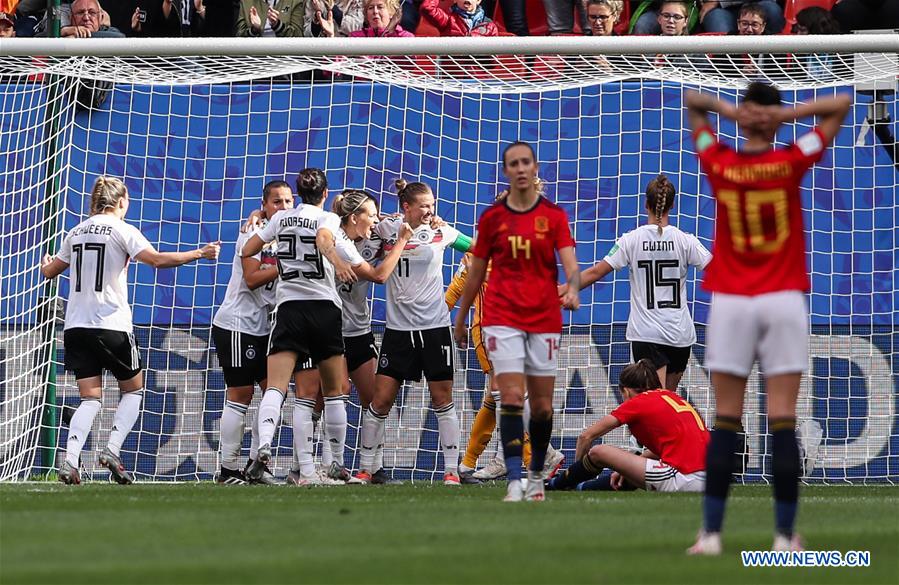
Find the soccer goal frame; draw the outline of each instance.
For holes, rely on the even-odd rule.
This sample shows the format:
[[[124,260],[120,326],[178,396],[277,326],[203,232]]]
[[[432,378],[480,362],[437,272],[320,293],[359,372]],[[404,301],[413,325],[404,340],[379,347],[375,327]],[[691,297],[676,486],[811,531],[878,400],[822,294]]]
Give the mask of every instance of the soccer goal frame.
[[[649,179],[664,171],[680,192],[671,221],[710,245],[715,204],[697,163],[682,107],[684,88],[697,88],[732,100],[749,81],[763,79],[781,87],[787,104],[848,91],[856,104],[833,148],[802,185],[810,272],[810,367],[798,404],[807,462],[804,481],[827,483],[899,483],[897,286],[894,274],[898,209],[895,151],[899,33],[877,35],[722,37],[291,39],[17,39],[0,41],[0,181],[5,195],[0,210],[0,480],[21,480],[54,472],[66,441],[67,418],[78,401],[73,379],[62,367],[61,314],[69,280],[46,284],[36,270],[41,254],[53,252],[63,233],[86,216],[85,194],[99,173],[123,177],[134,199],[128,218],[160,249],[173,250],[221,239],[226,243],[219,263],[158,272],[135,266],[129,269],[129,294],[146,371],[144,413],[123,447],[123,459],[139,480],[208,480],[217,468],[218,424],[225,386],[208,336],[212,314],[223,296],[239,222],[258,205],[264,181],[292,178],[306,165],[325,169],[332,190],[353,187],[371,190],[388,213],[397,210],[390,186],[398,176],[425,181],[436,190],[439,215],[469,234],[504,182],[498,163],[502,145],[518,138],[535,143],[548,196],[569,211],[582,268],[601,260],[618,236],[645,221],[641,196]],[[618,404],[617,375],[631,357],[624,333],[630,288],[625,270],[582,292],[582,309],[567,319],[556,391],[554,445],[571,457],[579,430]],[[431,481],[442,469],[436,422],[420,383],[405,386],[389,421],[384,464],[400,477]],[[697,273],[688,276],[688,297],[699,337],[680,391],[710,423],[715,401],[703,365],[708,299]],[[754,371],[747,401],[747,481],[767,481],[771,470],[763,383]],[[458,353],[454,395],[466,435],[484,392],[484,378],[471,351]],[[94,459],[109,429],[118,393],[110,377],[101,414],[83,458],[83,478],[105,479]],[[289,400],[275,450],[275,471],[283,475],[290,460]],[[348,462],[356,462],[357,400],[349,408]],[[777,139],[784,145],[812,127],[808,120],[788,125]],[[373,299],[376,332],[383,327],[383,291],[376,287]],[[735,125],[723,120],[717,126],[723,140],[739,145]],[[444,272],[447,283],[460,257],[447,253]],[[627,434],[619,430],[607,442],[626,447]]]

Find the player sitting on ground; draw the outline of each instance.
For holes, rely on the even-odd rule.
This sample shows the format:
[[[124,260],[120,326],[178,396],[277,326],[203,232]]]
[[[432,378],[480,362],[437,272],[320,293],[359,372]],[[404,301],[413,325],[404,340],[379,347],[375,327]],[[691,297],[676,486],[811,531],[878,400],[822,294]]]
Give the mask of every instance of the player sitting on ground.
[[[133,480],[120,459],[120,448],[139,416],[143,392],[143,381],[139,351],[133,335],[132,313],[127,301],[127,268],[130,257],[156,268],[176,267],[201,258],[217,259],[220,248],[218,241],[189,252],[158,252],[137,229],[123,221],[130,204],[129,192],[121,180],[101,175],[96,181],[91,192],[90,217],[73,228],[65,237],[57,256],[43,256],[40,268],[42,275],[49,279],[57,277],[74,262],[64,328],[65,368],[74,373],[82,402],[70,420],[65,459],[59,470],[59,480],[66,484],[80,484],[80,455],[101,406],[103,370],[108,370],[115,376],[122,393],[106,448],[99,454],[99,463],[108,468],[113,479],[120,484],[131,484]]]
[[[620,406],[583,431],[578,438],[575,463],[547,483],[547,489],[572,489],[580,483],[595,477],[607,467],[613,470],[610,480],[611,489],[620,489],[626,482],[629,486],[649,491],[672,492],[698,492],[703,490],[705,483],[705,460],[709,434],[701,418],[691,405],[675,393],[661,388],[654,364],[646,358],[624,368],[619,376],[619,388],[625,400]],[[591,446],[595,440],[605,435],[625,423],[633,436],[645,449],[641,455],[610,445]]]
[[[257,382],[263,390],[266,386],[266,357],[269,332],[269,306],[274,304],[274,291],[278,273],[274,265],[266,260],[274,260],[274,250],[264,250],[253,257],[241,258],[243,245],[260,230],[249,233],[241,233],[237,240],[230,278],[223,302],[213,319],[212,336],[227,388],[220,426],[220,446],[221,468],[215,479],[220,484],[246,484],[246,479],[239,467],[240,450],[244,435],[245,419]],[[293,196],[290,186],[284,180],[269,181],[263,188],[262,215],[267,221],[279,210],[293,208]],[[256,459],[258,446],[258,429],[254,420],[249,457],[245,470]],[[274,477],[266,468],[261,479],[261,483],[274,483]]]
[[[708,450],[707,479],[703,511],[703,528],[689,554],[718,555],[721,551],[720,536],[741,423],[747,379],[757,357],[766,385],[768,428],[772,435],[772,465],[775,507],[774,550],[801,550],[801,543],[794,530],[799,495],[800,455],[796,437],[796,404],[803,372],[808,368],[808,322],[805,293],[809,289],[800,184],[806,171],[823,157],[827,145],[833,141],[852,103],[846,94],[792,107],[781,106],[780,91],[765,83],[751,83],[738,106],[709,95],[689,92],[685,100],[700,162],[709,179],[716,201],[714,257],[706,271],[703,286],[713,293],[707,335],[706,361],[716,395],[716,422]],[[782,123],[809,116],[821,116],[819,125],[786,148],[772,148],[778,130]],[[740,152],[719,142],[708,120],[711,112],[736,121],[745,139]]]
[[[630,311],[625,339],[630,341],[634,362],[647,357],[655,366],[659,377],[667,389],[675,391],[688,363],[692,345],[696,340],[695,328],[686,301],[686,278],[690,265],[703,269],[711,259],[711,255],[695,236],[684,232],[669,224],[669,216],[676,194],[675,186],[662,173],[647,185],[645,205],[649,220],[647,224],[625,234],[614,245],[603,260],[582,273],[582,288],[598,281],[613,271],[628,266],[630,273]],[[567,284],[559,287],[560,296],[567,291]]]

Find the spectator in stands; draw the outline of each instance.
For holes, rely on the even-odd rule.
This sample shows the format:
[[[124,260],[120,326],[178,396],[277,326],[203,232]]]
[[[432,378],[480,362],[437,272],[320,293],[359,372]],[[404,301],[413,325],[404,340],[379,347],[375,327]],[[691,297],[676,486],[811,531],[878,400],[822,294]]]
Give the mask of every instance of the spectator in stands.
[[[5,12],[0,12],[0,38],[12,38],[16,36],[15,21],[15,13],[9,14]]]
[[[35,30],[37,26],[44,18],[47,4],[47,0],[0,0],[0,12],[4,12],[14,18],[15,24],[15,37],[31,37],[35,35]]]
[[[548,35],[564,35],[574,33],[575,12],[580,23],[580,27],[584,34],[589,30],[585,10],[585,3],[580,0],[542,0],[546,11],[548,31]]]
[[[504,24],[506,31],[517,36],[530,36],[530,31],[526,15],[526,0],[498,0],[501,8]],[[484,10],[486,15],[492,18],[495,12],[497,0],[483,0],[481,6]]]
[[[764,35],[766,28],[766,14],[763,8],[754,2],[741,7],[737,23],[737,35],[745,36]],[[752,78],[760,75],[762,68],[774,61],[772,55],[762,54],[745,54],[739,60],[739,68],[741,73],[746,76]]]
[[[70,22],[66,22],[65,14],[62,15],[61,37],[92,38],[121,38],[125,35],[118,29],[110,25],[109,14],[103,10],[97,0],[74,0],[71,5]]]
[[[333,36],[349,36],[352,32],[361,30],[365,22],[365,14],[362,0],[335,0],[329,8],[326,0],[306,0],[304,27],[304,36],[310,37]],[[330,24],[336,25],[336,29],[333,34],[324,33],[317,13],[326,14],[330,12]]]
[[[765,33],[767,23],[765,10],[758,3],[750,3],[742,6],[738,17],[736,34],[741,35],[761,35]]]
[[[688,20],[689,14],[689,7],[686,2],[676,1],[663,1],[660,6],[657,19],[660,29],[660,35],[665,36],[681,36],[689,34]]]
[[[129,23],[131,31],[130,36],[161,37],[177,37],[182,35],[181,26],[181,18],[175,6],[174,0],[139,0],[131,14]]]
[[[590,33],[594,36],[611,36],[615,35],[614,28],[620,18],[623,7],[622,0],[587,0],[586,11],[587,9],[587,19],[590,26]]]
[[[242,0],[236,24],[236,36],[241,37],[299,37],[303,36],[304,24],[304,0],[272,0],[270,4],[268,0]]]
[[[839,0],[832,10],[832,14],[840,25],[842,32],[849,33],[854,30],[899,29],[899,1],[895,0]]]
[[[661,35],[661,29],[658,18],[660,10],[660,2],[657,0],[645,0],[638,5],[635,15],[639,14],[632,31],[633,35]],[[688,16],[696,10],[695,0],[684,0],[688,6]],[[651,8],[639,13],[640,8],[648,4]]]
[[[364,0],[365,24],[362,29],[350,33],[350,37],[413,37],[413,33],[405,30],[399,23],[402,16],[402,11],[400,6],[401,0]]]
[[[765,12],[766,34],[779,34],[785,26],[785,21],[782,9],[775,0],[701,0],[700,21],[705,32],[734,33],[737,29],[737,23],[739,12],[743,5],[756,4]]]
[[[440,0],[423,0],[420,6],[420,14],[440,31],[441,36],[498,36],[499,32],[496,24],[485,13],[480,4],[480,0],[455,0],[449,12],[439,6]]]
[[[176,0],[175,4],[175,8],[180,27],[181,35],[185,37],[196,36],[207,36],[206,26],[207,22],[206,20],[207,10],[203,0]],[[213,7],[211,13],[222,12],[221,8],[213,1],[209,2]],[[225,13],[231,14],[230,6],[225,2],[218,2],[219,5],[225,5]],[[232,32],[227,32],[222,35],[207,35],[210,36],[230,36]],[[228,31],[233,31],[233,24],[224,30]]]
[[[793,26],[791,32],[800,35],[810,34],[821,35],[840,34],[841,30],[839,22],[829,11],[819,7],[809,7],[800,11],[796,16],[796,22]],[[800,54],[794,55],[794,63],[809,79],[817,81],[829,81],[834,79],[833,69],[834,59],[833,55],[825,53],[817,53],[813,54]]]

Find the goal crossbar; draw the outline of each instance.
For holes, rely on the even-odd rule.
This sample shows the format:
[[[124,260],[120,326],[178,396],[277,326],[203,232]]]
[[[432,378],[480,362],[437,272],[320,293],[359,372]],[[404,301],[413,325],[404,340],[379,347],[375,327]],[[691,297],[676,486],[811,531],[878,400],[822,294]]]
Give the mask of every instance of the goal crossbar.
[[[263,56],[282,55],[305,56],[428,55],[607,55],[708,52],[743,53],[899,53],[899,33],[856,35],[712,36],[665,37],[657,36],[607,37],[417,37],[388,39],[370,38],[347,39],[335,38],[187,38],[174,40],[166,38],[122,39],[18,39],[0,41],[0,56],[29,56],[36,55],[59,56]]]

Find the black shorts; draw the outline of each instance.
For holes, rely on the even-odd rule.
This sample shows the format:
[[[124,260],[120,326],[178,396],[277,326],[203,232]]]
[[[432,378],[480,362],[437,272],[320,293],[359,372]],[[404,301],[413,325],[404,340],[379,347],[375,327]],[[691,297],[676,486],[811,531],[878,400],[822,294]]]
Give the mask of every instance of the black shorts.
[[[65,368],[74,373],[76,380],[100,376],[104,370],[108,370],[120,381],[128,380],[140,373],[142,366],[139,352],[133,334],[120,331],[90,328],[72,328],[64,331]]]
[[[346,357],[348,372],[351,372],[370,360],[378,357],[378,351],[373,333],[369,332],[363,335],[348,337],[344,337],[344,341],[346,352]]]
[[[256,336],[236,331],[232,331],[213,325],[212,330],[212,337],[227,386],[231,388],[252,386],[256,383],[260,383],[267,377],[267,359],[266,352],[268,340],[266,336]]]
[[[635,362],[644,358],[648,359],[654,364],[656,368],[667,367],[666,373],[671,374],[684,373],[691,354],[691,347],[676,347],[652,342],[632,341],[631,344],[633,359]],[[664,380],[660,380],[664,386]]]
[[[313,365],[333,356],[344,354],[341,311],[333,302],[324,300],[301,300],[282,303],[275,312],[274,321],[268,344],[268,355],[290,350],[298,354],[298,364],[303,362],[310,357]]]
[[[420,381],[423,372],[427,381],[434,382],[452,380],[454,375],[454,365],[455,349],[449,327],[441,327],[422,331],[402,331],[386,329],[383,338],[379,356],[377,373],[388,376],[400,381]]]

